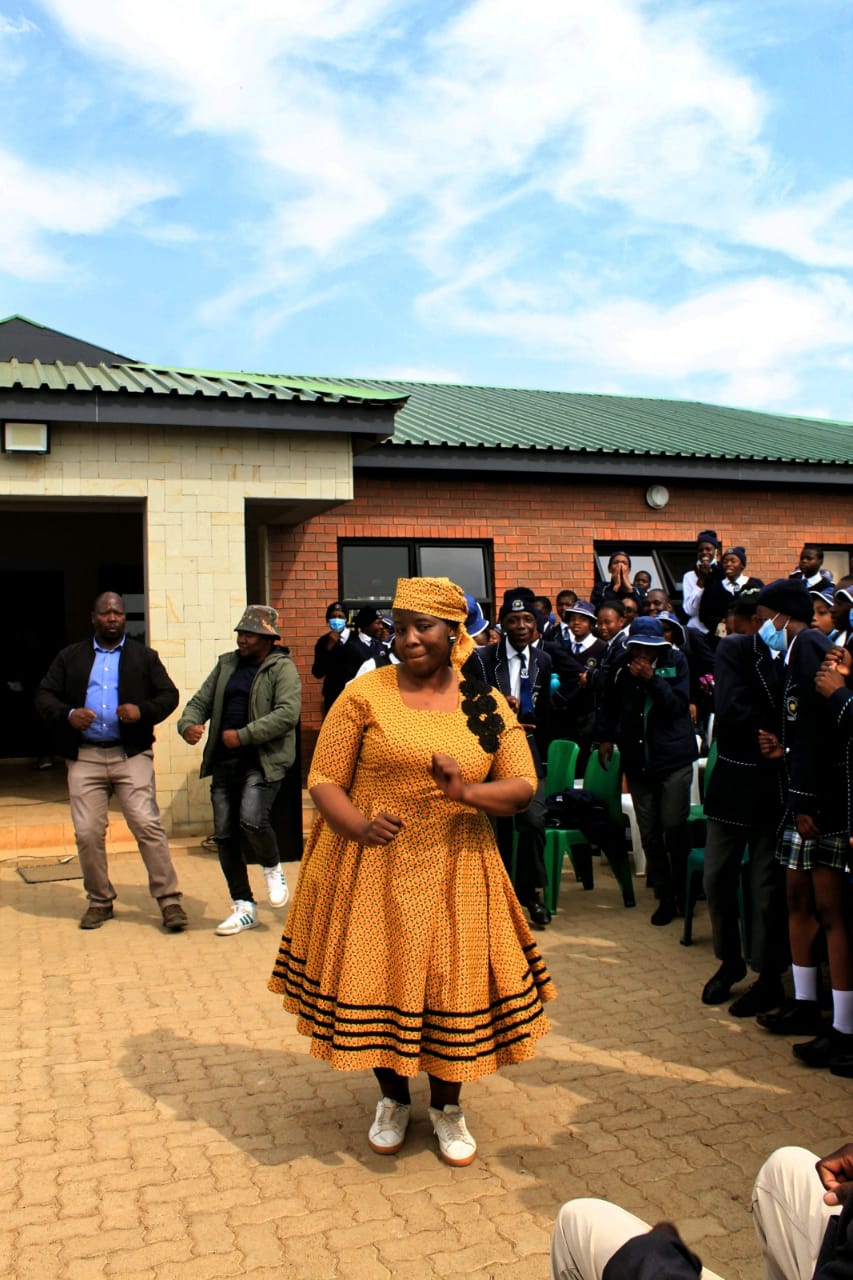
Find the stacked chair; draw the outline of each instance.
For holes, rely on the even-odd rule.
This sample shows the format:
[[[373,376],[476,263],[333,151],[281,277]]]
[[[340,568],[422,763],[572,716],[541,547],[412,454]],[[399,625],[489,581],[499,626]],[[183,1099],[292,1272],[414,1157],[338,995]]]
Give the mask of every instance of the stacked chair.
[[[584,773],[583,790],[593,794],[602,804],[614,829],[614,844],[620,844],[621,852],[605,851],[627,906],[635,906],[633,881],[629,857],[624,841],[624,819],[622,807],[620,760],[618,749],[614,747],[612,757],[606,770],[600,765],[596,751],[592,753]],[[566,829],[550,829],[546,833],[545,864],[548,881],[545,898],[550,911],[557,910],[564,855],[569,854],[577,877],[586,891],[594,888],[593,865],[588,836],[580,828]],[[551,744],[548,755],[547,790],[550,795],[573,787],[578,745],[565,740],[557,740]],[[615,838],[617,828],[620,839]]]

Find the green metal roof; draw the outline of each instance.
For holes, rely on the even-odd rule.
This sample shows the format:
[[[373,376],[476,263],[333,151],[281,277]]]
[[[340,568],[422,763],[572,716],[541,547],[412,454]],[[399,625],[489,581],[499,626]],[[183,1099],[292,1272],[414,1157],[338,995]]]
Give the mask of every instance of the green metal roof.
[[[425,446],[469,449],[536,450],[598,455],[624,455],[853,465],[853,423],[795,417],[693,402],[611,395],[359,379],[357,386],[409,398],[396,416],[394,435],[387,447]],[[324,378],[312,378],[309,383],[317,389],[326,383]],[[329,383],[339,389],[349,384],[346,378]]]
[[[88,365],[83,363],[45,362],[38,360],[23,361],[14,358],[0,362],[0,390],[58,391],[62,392],[151,394],[160,396],[299,401],[329,403],[387,404],[400,400],[405,393],[376,386],[362,387],[354,380],[339,384],[327,379],[313,379],[219,371],[203,371],[134,363]]]

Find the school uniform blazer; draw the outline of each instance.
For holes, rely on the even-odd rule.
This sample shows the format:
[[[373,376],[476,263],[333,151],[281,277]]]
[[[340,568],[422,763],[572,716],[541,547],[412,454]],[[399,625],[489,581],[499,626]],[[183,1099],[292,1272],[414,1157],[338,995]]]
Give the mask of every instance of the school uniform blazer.
[[[813,817],[823,835],[845,835],[850,831],[853,812],[850,759],[846,714],[839,718],[837,701],[820,696],[815,687],[815,677],[832,643],[816,628],[805,628],[798,633],[789,651],[783,695],[783,738],[789,775],[788,810],[794,820],[798,814],[807,814]]]
[[[149,749],[154,741],[154,725],[166,719],[178,705],[179,695],[156,651],[127,636],[119,657],[118,702],[136,704],[142,717],[135,723],[122,722],[119,726],[120,739],[128,758]],[[60,651],[41,682],[35,698],[36,709],[43,718],[57,726],[57,748],[66,759],[76,760],[83,735],[68,724],[68,715],[74,709],[84,706],[95,655],[92,638],[71,645]]]
[[[552,723],[550,681],[553,666],[550,654],[541,647],[530,646],[528,668],[534,705],[535,725],[527,737],[532,750],[535,744],[534,761],[537,766],[537,773],[541,776],[542,763],[546,758],[552,734]],[[505,636],[499,643],[481,648],[481,655],[489,682],[507,697],[512,693],[507,651],[507,641]]]
[[[781,656],[775,660],[766,644],[756,635],[733,635],[721,640],[716,652],[715,677],[715,738],[717,745],[717,760],[707,786],[704,805],[706,814],[713,819],[738,826],[778,826],[784,813],[787,787],[783,761],[766,760],[759,751],[758,734],[761,728],[782,738],[782,712],[785,666]]]

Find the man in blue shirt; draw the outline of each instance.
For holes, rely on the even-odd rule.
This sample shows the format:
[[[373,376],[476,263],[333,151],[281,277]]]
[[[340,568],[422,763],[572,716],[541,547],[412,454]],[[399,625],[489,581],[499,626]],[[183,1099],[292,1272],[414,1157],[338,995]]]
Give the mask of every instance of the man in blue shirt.
[[[126,612],[121,596],[107,591],[95,600],[92,616],[94,638],[66,647],[56,656],[35,697],[38,712],[57,727],[60,749],[67,761],[69,796],[78,851],[89,905],[80,922],[81,929],[96,929],[112,916],[116,892],[109,878],[105,840],[110,796],[115,794],[148,871],[150,892],[160,906],[164,928],[174,933],[185,929],[188,923],[156,800],[153,760],[154,725],[165,719],[177,706],[179,694],[155,651],[125,635]]]

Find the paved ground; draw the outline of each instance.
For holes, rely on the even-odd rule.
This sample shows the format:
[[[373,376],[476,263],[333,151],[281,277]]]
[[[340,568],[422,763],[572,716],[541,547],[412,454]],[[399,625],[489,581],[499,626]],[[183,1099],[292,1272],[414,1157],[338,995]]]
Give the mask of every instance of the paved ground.
[[[549,1007],[556,1028],[533,1061],[466,1088],[466,1111],[482,1155],[468,1170],[442,1165],[425,1116],[424,1087],[416,1087],[416,1119],[399,1157],[376,1157],[365,1144],[376,1095],[372,1076],[336,1073],[313,1060],[265,983],[277,948],[280,914],[262,907],[263,928],[235,938],[217,938],[211,930],[224,913],[225,897],[216,859],[199,852],[180,857],[179,868],[193,930],[165,936],[157,924],[136,857],[117,858],[112,866],[120,897],[116,919],[97,932],[79,932],[80,881],[28,886],[9,867],[2,870],[0,1089],[0,1274],[22,1280],[117,1278],[198,1280],[220,1276],[318,1280],[455,1277],[547,1280],[549,1233],[558,1204],[574,1194],[604,1194],[647,1218],[673,1217],[708,1263],[730,1280],[759,1280],[749,1205],[751,1178],[764,1153],[786,1141],[830,1151],[849,1128],[851,1084],[794,1063],[789,1045],[701,1004],[697,992],[714,967],[703,914],[693,949],[680,948],[676,927],[651,929],[643,890],[638,911],[624,911],[609,877],[591,894],[564,879],[563,909],[541,941],[561,997]]]

